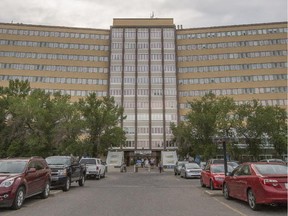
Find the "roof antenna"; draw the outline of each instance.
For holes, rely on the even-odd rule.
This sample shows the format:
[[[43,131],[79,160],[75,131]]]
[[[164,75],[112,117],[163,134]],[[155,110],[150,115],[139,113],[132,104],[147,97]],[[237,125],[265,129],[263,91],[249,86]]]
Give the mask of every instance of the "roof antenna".
[[[155,18],[154,17],[154,12],[153,10],[150,16],[151,19]]]

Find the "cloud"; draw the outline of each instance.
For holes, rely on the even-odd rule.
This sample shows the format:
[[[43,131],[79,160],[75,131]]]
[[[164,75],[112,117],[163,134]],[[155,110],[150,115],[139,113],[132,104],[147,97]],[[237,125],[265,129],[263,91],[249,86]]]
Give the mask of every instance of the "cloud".
[[[77,27],[100,28],[109,29],[113,22],[113,18],[149,18],[153,10],[155,17],[162,18],[173,18],[176,25],[182,24],[184,28],[203,27],[225,25],[250,24],[255,23],[268,22],[287,21],[287,0],[243,0],[239,1],[225,0],[147,0],[143,1],[137,0],[127,0],[123,1],[117,0],[111,0],[107,1],[99,0],[48,0],[1,0],[0,5],[1,9],[0,22],[11,22],[32,24]]]

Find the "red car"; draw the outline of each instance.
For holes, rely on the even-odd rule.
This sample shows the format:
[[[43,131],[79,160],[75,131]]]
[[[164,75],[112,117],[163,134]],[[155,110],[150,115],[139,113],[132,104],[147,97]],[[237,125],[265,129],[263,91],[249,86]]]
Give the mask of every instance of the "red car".
[[[202,187],[210,187],[211,190],[218,189],[222,189],[222,184],[224,180],[225,176],[224,168],[224,164],[208,164],[202,172],[201,171],[200,183]],[[232,172],[233,168],[231,166],[227,165],[228,172]]]
[[[226,199],[228,199],[231,197],[242,200],[248,202],[251,209],[256,210],[260,208],[262,204],[275,204],[282,203],[287,204],[287,192],[288,188],[287,177],[288,170],[286,165],[279,163],[253,162],[255,163],[244,163],[235,169],[230,175],[225,177],[223,184],[223,194]]]
[[[32,196],[40,194],[43,199],[49,197],[51,176],[51,171],[46,162],[43,158],[37,157],[33,157],[31,158],[25,158],[3,159],[0,160],[0,207],[12,207],[13,209],[17,209],[21,208],[25,199]]]

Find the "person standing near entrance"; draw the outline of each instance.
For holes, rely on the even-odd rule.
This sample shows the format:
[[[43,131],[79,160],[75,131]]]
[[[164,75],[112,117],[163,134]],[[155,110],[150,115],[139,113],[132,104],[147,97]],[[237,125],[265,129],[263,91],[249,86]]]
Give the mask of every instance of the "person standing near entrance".
[[[158,165],[159,168],[159,172],[162,173],[163,169],[163,165],[161,161],[160,161]]]

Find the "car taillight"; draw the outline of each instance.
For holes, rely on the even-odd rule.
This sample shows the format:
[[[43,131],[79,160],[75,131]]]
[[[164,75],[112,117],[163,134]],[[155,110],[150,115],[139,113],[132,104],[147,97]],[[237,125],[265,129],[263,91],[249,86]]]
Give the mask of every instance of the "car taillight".
[[[276,187],[279,186],[278,181],[274,179],[263,179],[263,184],[268,186],[272,186]]]

